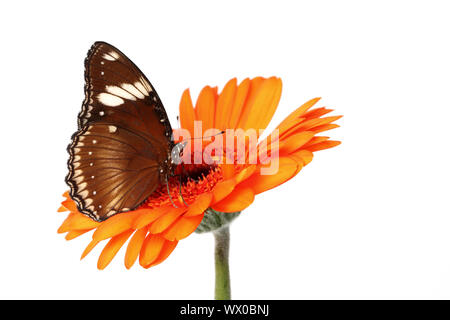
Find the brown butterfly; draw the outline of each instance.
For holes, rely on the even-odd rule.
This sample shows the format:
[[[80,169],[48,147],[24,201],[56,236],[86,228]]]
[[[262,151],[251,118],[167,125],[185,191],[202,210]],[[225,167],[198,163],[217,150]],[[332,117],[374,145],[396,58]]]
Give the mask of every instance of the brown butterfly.
[[[96,42],[89,51],[85,63],[85,98],[78,119],[78,130],[72,137],[72,143],[67,147],[70,157],[68,163],[69,172],[65,180],[70,187],[70,196],[76,203],[79,211],[97,221],[102,221],[118,213],[135,209],[147,199],[157,187],[164,183],[174,174],[175,166],[174,158],[181,152],[182,147],[173,143],[171,126],[164,108],[158,95],[149,81],[133,62],[120,51],[111,45],[104,42]],[[170,154],[175,150],[174,156]]]

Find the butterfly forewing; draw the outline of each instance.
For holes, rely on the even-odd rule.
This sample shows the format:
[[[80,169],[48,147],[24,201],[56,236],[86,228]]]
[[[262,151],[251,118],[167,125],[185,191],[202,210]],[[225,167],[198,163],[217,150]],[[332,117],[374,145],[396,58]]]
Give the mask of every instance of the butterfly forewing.
[[[122,53],[111,45],[97,41],[89,51],[85,63],[85,98],[78,120],[79,127],[68,149],[70,156],[68,165],[69,173],[66,180],[71,189],[70,194],[77,204],[79,211],[99,221],[104,220],[115,214],[136,208],[157,188],[162,180],[170,174],[170,151],[174,145],[171,139],[172,130],[165,111],[156,92],[142,72]]]

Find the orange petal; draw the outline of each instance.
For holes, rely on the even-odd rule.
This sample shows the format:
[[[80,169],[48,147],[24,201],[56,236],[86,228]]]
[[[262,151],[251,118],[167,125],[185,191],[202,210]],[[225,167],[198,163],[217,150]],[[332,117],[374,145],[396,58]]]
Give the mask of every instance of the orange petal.
[[[160,217],[154,222],[151,224],[150,229],[149,228],[150,233],[155,234],[163,232],[166,229],[182,214],[186,211],[186,208],[182,207],[183,208],[173,208],[165,214]]]
[[[252,111],[254,104],[255,101],[258,96],[260,87],[267,79],[266,79],[262,77],[256,77],[252,79],[251,78],[249,91],[244,105],[238,122],[237,127],[240,128],[244,129],[243,125],[245,125]]]
[[[126,212],[115,215],[102,222],[93,235],[93,239],[102,240],[110,238],[123,232],[131,228],[132,228],[133,223],[136,218],[140,213],[135,211],[129,211],[131,212]]]
[[[134,231],[135,230],[129,230],[111,238],[102,251],[100,255],[98,260],[97,267],[99,270],[103,270],[112,260],[117,253]]]
[[[313,158],[313,154],[311,151],[307,150],[300,150],[290,154],[297,157],[302,160],[303,166],[305,166],[311,162]]]
[[[88,245],[83,252],[80,259],[82,259],[88,254],[92,251],[92,250],[100,241],[95,240],[93,239]]]
[[[179,109],[180,115],[180,122],[181,128],[188,129],[192,137],[194,133],[194,127],[195,113],[191,98],[189,89],[187,89],[183,92],[182,97],[180,103]]]
[[[334,147],[342,143],[340,141],[336,141],[330,140],[328,141],[322,142],[311,146],[306,149],[312,152],[313,152],[330,148]]]
[[[253,174],[257,167],[256,165],[249,165],[249,166],[242,170],[235,176],[236,184],[238,184],[244,181],[249,178]]]
[[[234,189],[236,185],[236,183],[235,179],[228,179],[230,180],[225,180],[218,182],[215,186],[213,190],[213,196],[212,203],[216,203],[220,201],[230,194]]]
[[[294,111],[279,124],[277,128],[280,130],[280,137],[282,132],[291,127],[290,123],[291,124],[296,121],[295,120],[303,116],[307,110],[308,110],[317,103],[320,99],[321,98],[315,98],[308,101]]]
[[[73,230],[68,232],[65,237],[66,240],[71,240],[86,233],[87,232],[91,231],[93,229],[88,229],[84,230]]]
[[[201,91],[197,100],[196,107],[195,106],[196,119],[202,121],[203,132],[205,132],[207,129],[214,128],[215,112],[215,96],[214,89],[209,86],[205,86]]]
[[[224,163],[220,165],[220,166],[222,173],[224,180],[232,178],[235,174],[235,165],[233,164],[228,164]]]
[[[158,257],[155,261],[148,265],[143,268],[149,268],[157,265],[164,261],[164,260],[168,258],[168,257],[173,251],[177,245],[178,243],[178,241],[165,241],[165,242],[162,248]]]
[[[238,126],[245,130],[250,129],[265,129],[269,123],[278,105],[281,95],[282,84],[280,78],[272,77],[268,79],[265,79],[252,90],[246,105],[245,111],[242,115]]]
[[[160,217],[168,212],[171,208],[170,206],[164,206],[166,207],[161,207],[150,209],[141,209],[140,211],[141,213],[134,222],[132,226],[135,229],[140,229],[148,225]]]
[[[59,228],[57,232],[62,233],[67,232],[73,230],[80,230],[96,228],[100,223],[95,221],[88,217],[80,213],[76,212],[77,213],[70,213],[66,219]]]
[[[254,193],[251,188],[247,187],[243,187],[239,186],[229,195],[221,201],[211,206],[215,210],[221,212],[234,212],[241,211],[248,207],[254,200]]]
[[[316,133],[316,134],[322,132],[337,128],[341,127],[340,126],[336,124],[327,124],[323,125],[317,126],[316,127],[309,129],[312,131]]]
[[[65,207],[63,206],[60,206],[57,211],[58,212],[65,212],[69,210]]]
[[[286,138],[282,139],[279,146],[280,150],[279,149],[279,154],[282,155],[288,154],[300,148],[308,142],[313,138],[315,133],[308,131],[304,131],[306,132],[302,132],[291,135]]]
[[[197,197],[197,198],[194,203],[189,206],[187,212],[182,216],[185,217],[189,217],[196,216],[203,213],[210,205],[213,197],[212,193],[204,193]]]
[[[70,212],[59,228],[58,227],[57,233],[64,233],[70,231],[70,222],[75,214],[76,213]]]
[[[254,192],[256,194],[266,191],[275,187],[289,180],[298,173],[299,169],[300,164],[296,161],[288,157],[280,157],[278,170],[276,174],[268,175],[262,175],[259,170],[251,177],[244,183],[245,186],[250,187]]]
[[[143,243],[140,253],[139,259],[139,263],[144,267],[150,264],[155,261],[158,257],[161,251],[166,240],[162,236],[153,234],[148,234]]]
[[[233,106],[234,101],[237,88],[237,79],[233,78],[225,85],[221,93],[218,98],[216,109],[215,118],[215,127],[220,130],[223,130],[227,129],[228,121],[227,121]]]
[[[61,204],[70,211],[73,212],[78,212],[78,210],[74,201],[70,199],[66,199],[68,200],[63,201]]]
[[[308,147],[321,142],[329,140],[329,137],[321,136],[314,136],[309,142],[304,145],[302,149],[308,148]]]
[[[308,118],[306,119],[318,118],[333,111],[332,109],[328,109],[324,107],[320,107],[322,108],[316,108],[309,111],[304,114],[303,117]]]
[[[227,128],[231,129],[235,129],[237,126],[244,107],[245,102],[250,88],[250,80],[246,77],[239,85],[236,91],[234,102],[230,111],[228,115],[228,123]]]
[[[148,231],[148,227],[144,227],[144,228],[137,230],[132,237],[129,242],[125,256],[125,266],[128,270],[132,267],[136,260],[142,247],[144,241]]]
[[[195,231],[198,226],[201,222],[203,218],[204,214],[196,215],[198,216],[188,217],[182,217],[166,230],[163,235],[166,239],[171,241],[176,240],[180,240],[185,238]]]
[[[341,116],[329,116],[331,117],[317,118],[305,121],[299,126],[296,129],[296,131],[302,131],[311,130],[319,126],[320,126],[331,123],[343,117]]]

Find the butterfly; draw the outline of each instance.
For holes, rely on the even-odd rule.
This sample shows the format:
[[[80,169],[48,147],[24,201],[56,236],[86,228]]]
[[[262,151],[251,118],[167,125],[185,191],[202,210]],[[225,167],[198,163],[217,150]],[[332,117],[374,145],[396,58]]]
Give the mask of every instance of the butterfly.
[[[95,42],[89,51],[85,60],[85,98],[82,105],[82,109],[78,116],[78,129],[72,137],[72,141],[68,147],[69,158],[68,163],[69,172],[65,179],[70,188],[70,196],[75,202],[79,211],[97,221],[103,221],[116,214],[137,208],[161,185],[174,175],[176,164],[175,160],[182,150],[183,145],[175,144],[172,137],[172,128],[162,103],[154,88],[146,77],[133,62],[114,46],[104,42]]]

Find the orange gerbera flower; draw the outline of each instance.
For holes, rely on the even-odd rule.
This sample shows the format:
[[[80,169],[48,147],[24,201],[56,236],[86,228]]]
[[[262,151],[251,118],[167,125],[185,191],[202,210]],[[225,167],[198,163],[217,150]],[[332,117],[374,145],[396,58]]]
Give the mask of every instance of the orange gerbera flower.
[[[322,108],[311,109],[320,98],[316,98],[309,101],[290,114],[277,128],[278,134],[276,138],[269,136],[258,144],[258,152],[263,151],[267,154],[277,151],[279,155],[278,170],[276,174],[266,175],[261,174],[261,169],[268,166],[260,161],[252,163],[205,165],[207,164],[186,165],[189,174],[180,185],[177,177],[169,182],[170,193],[175,196],[170,200],[166,186],[162,186],[151,195],[145,203],[135,210],[118,214],[102,222],[97,222],[80,213],[66,191],[64,195],[65,199],[58,211],[71,211],[58,230],[59,233],[67,233],[66,239],[70,240],[93,230],[92,240],[81,255],[83,259],[98,243],[109,239],[102,251],[98,260],[98,268],[103,269],[108,265],[122,246],[129,240],[125,256],[125,267],[130,268],[139,257],[140,266],[147,268],[157,265],[166,259],[177,246],[178,241],[188,236],[196,230],[209,208],[224,214],[239,212],[248,207],[254,200],[256,195],[280,185],[293,177],[313,159],[313,152],[333,147],[341,143],[322,136],[317,136],[318,133],[338,127],[334,122],[340,116],[322,117],[333,110]],[[220,130],[233,129],[266,129],[277,107],[281,94],[281,80],[275,77],[265,78],[258,77],[253,79],[246,79],[238,84],[236,79],[230,80],[219,95],[216,88],[207,86],[201,91],[194,108],[188,89],[183,93],[180,104],[180,119],[181,127],[194,133],[194,120],[202,121],[203,131],[213,127]],[[276,150],[266,143],[277,141]]]

